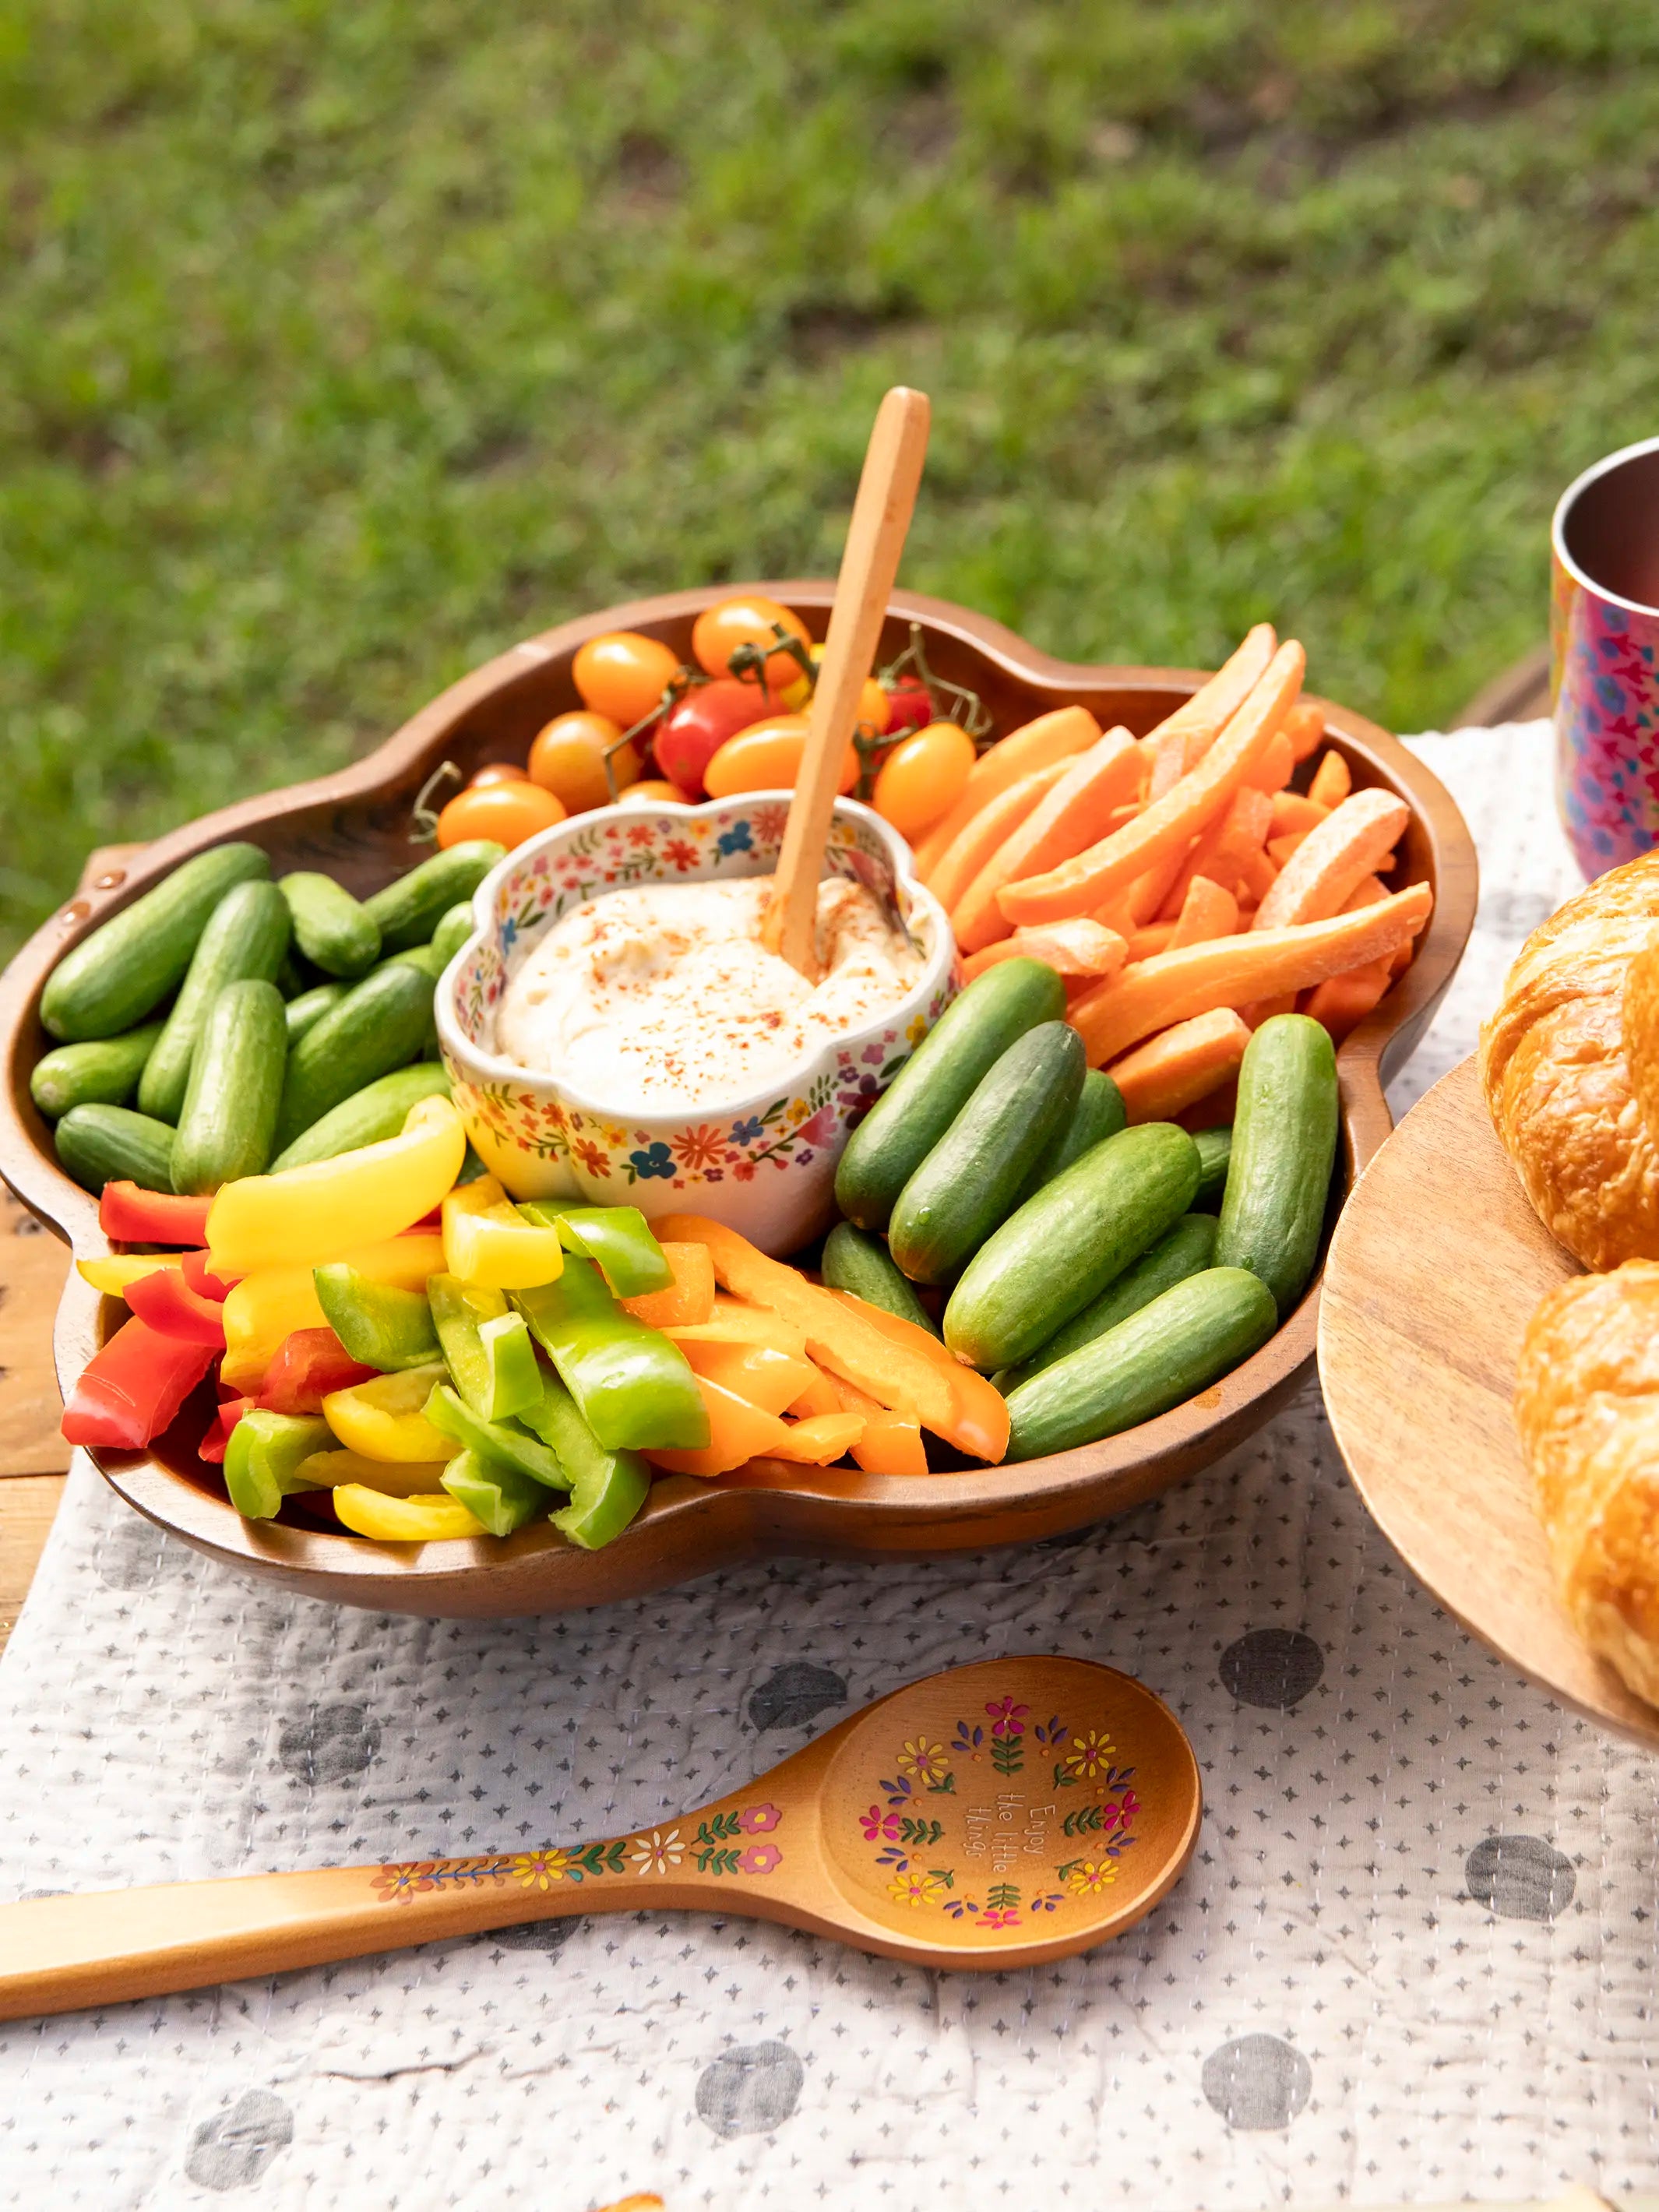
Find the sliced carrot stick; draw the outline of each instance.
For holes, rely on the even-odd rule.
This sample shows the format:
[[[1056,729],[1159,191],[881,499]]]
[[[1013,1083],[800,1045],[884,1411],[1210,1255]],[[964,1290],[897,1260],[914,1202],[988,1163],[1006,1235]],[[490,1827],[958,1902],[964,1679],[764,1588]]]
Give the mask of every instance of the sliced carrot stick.
[[[1334,809],[1348,796],[1352,789],[1352,775],[1346,757],[1334,749],[1327,749],[1310,784],[1308,797],[1328,809]]]
[[[1303,1011],[1325,1025],[1334,1041],[1340,1043],[1355,1026],[1370,1014],[1386,993],[1393,978],[1391,961],[1382,958],[1326,980],[1306,994]]]
[[[1346,913],[1354,911],[1364,906],[1378,902],[1390,896],[1388,888],[1375,873],[1364,878],[1345,902],[1341,911]]]
[[[1328,815],[1329,809],[1299,793],[1282,789],[1272,799],[1271,835],[1275,836],[1313,829]]]
[[[1372,789],[1357,793],[1340,804],[1324,823],[1309,834],[1262,901],[1252,927],[1256,933],[1323,919],[1340,913],[1350,893],[1389,850],[1409,816],[1407,803],[1389,791]]]
[[[1269,838],[1264,848],[1269,860],[1280,871],[1300,848],[1310,833],[1304,829]]]
[[[1108,829],[1120,827],[1124,823],[1133,819],[1140,812],[1145,801],[1139,799],[1114,808],[1109,820]]]
[[[1273,1016],[1294,1011],[1297,1004],[1297,993],[1289,991],[1249,1004],[1238,1010],[1241,1018],[1252,1032]]]
[[[1325,734],[1323,708],[1317,702],[1304,700],[1297,702],[1286,717],[1285,727],[1291,738],[1296,761],[1298,765],[1316,750]]]
[[[1250,1039],[1251,1030],[1233,1010],[1223,1007],[1189,1019],[1161,1031],[1111,1065],[1108,1071],[1122,1095],[1129,1123],[1169,1119],[1203,1098],[1237,1072]]]
[[[1020,930],[972,955],[964,963],[965,976],[970,982],[991,966],[1010,957],[1028,957],[1042,960],[1063,976],[1102,977],[1116,972],[1128,956],[1125,938],[1089,917],[1079,918]]]
[[[940,823],[929,830],[915,850],[916,872],[924,881],[967,823],[995,797],[1029,774],[1085,750],[1100,738],[1100,726],[1087,708],[1073,706],[1051,711],[1013,731],[978,756],[962,796]]]
[[[1235,792],[1224,814],[1200,837],[1182,872],[1177,875],[1161,913],[1177,919],[1192,881],[1201,873],[1231,890],[1240,878],[1254,856],[1259,855],[1271,824],[1272,801],[1268,795],[1246,785]]]
[[[1146,926],[1158,914],[1176,879],[1180,877],[1188,855],[1177,848],[1097,910],[1094,918],[1124,934]]]
[[[1258,911],[1260,902],[1272,890],[1279,872],[1263,849],[1250,853],[1241,866],[1239,872],[1241,890],[1249,899],[1254,901]]]
[[[1139,795],[1145,771],[1145,757],[1128,729],[1118,726],[1066,764],[1065,773],[984,864],[952,909],[951,918],[960,951],[970,954],[1010,934],[1013,927],[997,903],[997,894],[1008,882],[1042,872],[1070,859],[1109,832],[1111,815],[1120,804]]]
[[[1048,793],[1064,777],[1071,763],[1064,759],[1039,769],[995,794],[970,818],[923,879],[948,910],[955,906],[982,866],[993,857],[1006,838],[1024,822]]]
[[[1131,962],[1143,960],[1168,950],[1177,926],[1176,921],[1165,921],[1150,925],[1134,933],[1128,941],[1127,959]]]
[[[1428,885],[1419,884],[1374,906],[1316,922],[1214,940],[1131,964],[1069,1008],[1067,1018],[1080,1033],[1091,1066],[1109,1063],[1152,1032],[1215,1008],[1238,1006],[1307,987],[1392,952],[1423,928],[1433,902]],[[668,1228],[659,1232],[682,1236],[684,1231]]]
[[[1231,934],[1238,928],[1238,905],[1232,892],[1201,872],[1192,878],[1166,949],[1174,949]]]
[[[1220,670],[1141,741],[1152,763],[1148,797],[1161,798],[1187,771],[1196,765],[1244,702],[1272,658],[1277,642],[1272,625],[1264,623],[1255,625]]]
[[[1116,889],[1130,883],[1203,830],[1224,808],[1266,750],[1299,688],[1305,656],[1293,640],[1280,647],[1245,702],[1200,763],[1164,795],[1105,840],[1048,873],[1010,884],[999,895],[1004,913],[1016,924],[1049,920],[1092,911]]]
[[[1234,1076],[1194,1105],[1182,1110],[1176,1118],[1181,1125],[1194,1134],[1205,1129],[1219,1127],[1231,1122],[1236,1119],[1237,1081]]]
[[[1258,763],[1245,779],[1248,783],[1265,793],[1276,793],[1288,783],[1296,764],[1292,745],[1288,734],[1281,728],[1275,732]]]

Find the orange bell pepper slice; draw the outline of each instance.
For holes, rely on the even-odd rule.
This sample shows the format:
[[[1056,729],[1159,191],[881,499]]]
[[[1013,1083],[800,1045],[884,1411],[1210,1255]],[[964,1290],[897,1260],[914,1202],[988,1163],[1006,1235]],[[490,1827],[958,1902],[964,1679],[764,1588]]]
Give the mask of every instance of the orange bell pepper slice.
[[[696,1380],[710,1419],[710,1443],[706,1447],[657,1450],[645,1454],[654,1464],[669,1472],[709,1477],[732,1471],[758,1455],[823,1465],[842,1456],[862,1434],[863,1422],[859,1417],[845,1414],[823,1417],[791,1425],[739,1398],[719,1384],[699,1375]]]
[[[845,1412],[862,1414],[865,1420],[864,1433],[850,1449],[856,1464],[864,1471],[875,1474],[898,1476],[925,1476],[929,1471],[919,1421],[908,1412],[882,1407],[842,1378],[826,1377]]]
[[[681,1326],[706,1324],[714,1316],[716,1290],[714,1268],[706,1248],[698,1243],[670,1242],[660,1248],[675,1276],[672,1286],[618,1300],[622,1309],[647,1326],[664,1330]]]
[[[692,1340],[680,1346],[694,1372],[716,1383],[748,1403],[773,1416],[781,1416],[810,1384],[814,1370],[809,1360],[765,1345]],[[838,1402],[830,1411],[844,1411]]]

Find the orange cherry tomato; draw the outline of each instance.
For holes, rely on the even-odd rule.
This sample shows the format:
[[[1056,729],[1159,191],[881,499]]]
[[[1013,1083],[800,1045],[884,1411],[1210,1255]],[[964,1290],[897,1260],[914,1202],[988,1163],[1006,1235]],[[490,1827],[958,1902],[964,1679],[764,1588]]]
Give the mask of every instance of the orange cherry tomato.
[[[688,805],[696,803],[692,796],[671,781],[664,779],[647,779],[632,783],[621,792],[617,804],[622,805],[651,805],[663,802]]]
[[[807,717],[800,714],[782,714],[760,721],[728,739],[709,761],[704,775],[705,787],[710,798],[727,798],[754,790],[792,788],[798,779],[807,734]],[[838,788],[844,796],[855,789],[860,772],[856,750],[849,743]]]
[[[661,641],[635,632],[620,631],[590,640],[577,651],[572,667],[573,680],[586,706],[615,722],[620,729],[629,728],[654,712],[680,664],[672,649]]]
[[[956,724],[938,721],[895,745],[878,772],[872,795],[874,809],[906,838],[917,837],[945,815],[962,796],[976,757],[973,739]]]
[[[623,735],[616,721],[591,711],[573,711],[554,718],[536,736],[529,750],[528,780],[553,793],[571,814],[611,804],[611,787],[605,773],[605,750]],[[630,743],[614,754],[611,763],[619,789],[638,779],[642,763],[637,748]]]
[[[515,763],[501,761],[492,761],[482,764],[470,780],[470,787],[476,789],[506,782],[520,782],[526,780],[526,772],[524,767]]]
[[[861,687],[856,720],[860,729],[878,735],[885,732],[889,726],[890,709],[889,695],[874,678],[866,679]]]
[[[566,818],[566,809],[553,794],[526,781],[470,787],[448,801],[438,817],[437,842],[441,849],[476,839],[493,839],[510,850]]]
[[[756,596],[732,599],[705,610],[693,625],[692,655],[710,676],[721,677],[739,672],[750,683],[757,680],[753,670],[732,671],[731,656],[740,646],[770,647],[775,643],[775,623],[805,647],[809,641],[808,629],[797,614],[772,599]],[[766,686],[776,695],[799,680],[802,673],[797,659],[785,650],[771,651],[765,663]]]

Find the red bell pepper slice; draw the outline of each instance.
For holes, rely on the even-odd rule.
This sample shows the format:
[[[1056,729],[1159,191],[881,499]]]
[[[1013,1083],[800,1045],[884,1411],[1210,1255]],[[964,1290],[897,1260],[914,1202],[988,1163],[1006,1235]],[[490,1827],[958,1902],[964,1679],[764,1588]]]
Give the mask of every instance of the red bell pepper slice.
[[[168,1245],[205,1246],[207,1217],[211,1200],[210,1196],[184,1196],[149,1191],[129,1181],[112,1181],[106,1185],[100,1200],[99,1226],[111,1241]]]
[[[180,1267],[185,1282],[191,1290],[202,1297],[222,1304],[234,1285],[235,1278],[227,1280],[209,1272],[206,1250],[186,1250],[180,1255]]]
[[[180,1268],[170,1267],[158,1269],[127,1285],[129,1306],[133,1313],[161,1334],[223,1351],[226,1344],[222,1304],[190,1289]]]
[[[83,1370],[64,1412],[61,1431],[70,1444],[141,1449],[169,1426],[188,1395],[208,1372],[215,1356],[213,1346],[162,1334],[135,1315],[109,1340]]]
[[[260,1409],[293,1415],[319,1413],[325,1395],[374,1378],[380,1371],[350,1358],[332,1328],[324,1327],[294,1332],[283,1342],[267,1369],[257,1401]]]
[[[212,1464],[223,1464],[231,1432],[246,1411],[254,1405],[252,1398],[238,1396],[222,1401],[198,1447],[198,1456]]]

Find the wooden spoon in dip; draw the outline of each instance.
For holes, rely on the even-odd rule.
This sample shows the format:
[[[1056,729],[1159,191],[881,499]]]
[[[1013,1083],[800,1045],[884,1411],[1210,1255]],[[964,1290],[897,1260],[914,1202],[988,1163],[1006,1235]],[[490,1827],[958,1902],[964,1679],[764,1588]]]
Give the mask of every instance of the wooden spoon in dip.
[[[811,705],[809,731],[776,869],[774,895],[763,925],[763,943],[811,981],[817,981],[815,931],[817,889],[842,764],[854,730],[861,685],[869,675],[908,530],[923,465],[931,413],[927,394],[900,386],[887,392],[878,411],[861,472],[829,623],[824,652]]]

